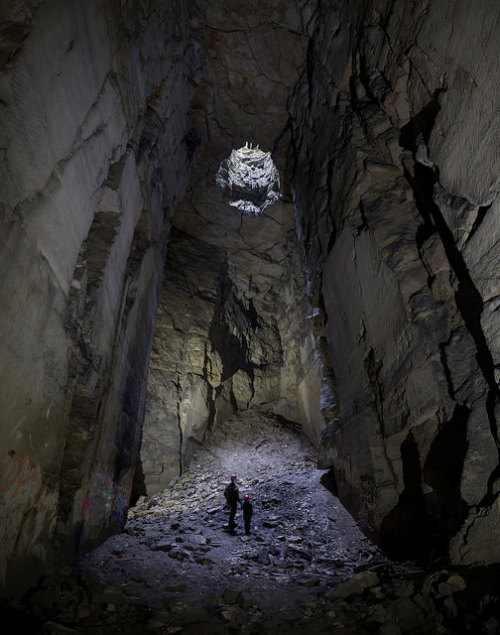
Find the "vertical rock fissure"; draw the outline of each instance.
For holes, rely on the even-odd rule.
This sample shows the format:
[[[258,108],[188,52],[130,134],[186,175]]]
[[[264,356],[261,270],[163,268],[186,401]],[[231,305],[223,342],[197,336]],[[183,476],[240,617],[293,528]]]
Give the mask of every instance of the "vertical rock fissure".
[[[467,516],[468,506],[462,497],[460,487],[465,457],[468,449],[467,428],[470,415],[470,409],[462,405],[456,405],[451,418],[441,426],[431,445],[422,470],[423,481],[433,490],[426,495],[429,500],[427,506],[434,535],[432,543],[431,560],[445,557],[448,552],[449,539],[454,535],[463,524]]]
[[[177,392],[177,421],[179,436],[178,448],[179,466],[179,475],[180,477],[183,473],[184,439],[183,431],[182,426],[181,411],[182,397],[181,392],[180,377],[178,377],[175,385]]]
[[[375,351],[371,347],[364,361],[365,370],[370,384],[373,397],[372,406],[378,420],[382,437],[384,439],[386,435],[385,428],[385,424],[383,414],[383,388],[381,383],[379,380],[379,374],[383,365],[382,361],[375,358]]]
[[[455,402],[455,393],[452,380],[451,372],[449,367],[447,355],[446,350],[450,343],[452,338],[451,334],[449,338],[446,342],[439,343],[440,357],[441,364],[443,368],[448,388],[448,393],[451,399]]]
[[[394,508],[383,520],[380,530],[380,544],[391,555],[398,558],[409,557],[423,562],[427,560],[432,541],[427,509],[422,488],[422,476],[420,456],[418,445],[411,430],[399,447],[402,465],[404,489],[400,495],[398,503]]]
[[[212,322],[210,326],[210,341],[213,348],[220,356],[223,366],[221,381],[225,381],[235,374],[240,369],[246,372],[249,378],[253,380],[253,367],[249,360],[248,343],[243,331],[246,327],[252,333],[258,326],[258,315],[251,300],[247,309],[237,295],[233,283],[228,273],[228,265],[226,261],[221,268],[217,302]]]
[[[405,175],[413,190],[417,206],[424,219],[431,219],[441,239],[447,258],[458,280],[458,287],[455,293],[455,302],[467,329],[472,337],[476,347],[476,360],[488,387],[486,406],[491,435],[497,449],[499,463],[488,479],[487,492],[480,503],[479,507],[490,507],[500,494],[493,494],[493,485],[500,475],[500,441],[495,413],[495,409],[500,397],[500,392],[495,379],[493,358],[481,325],[481,317],[483,310],[483,300],[472,279],[464,259],[456,244],[451,231],[433,197],[435,186],[440,183],[438,169],[415,162],[413,168],[413,175],[407,170]],[[400,141],[403,146],[414,151],[416,139],[406,132],[400,136]],[[432,107],[432,113],[437,114],[438,108]],[[429,129],[424,136],[428,139]],[[432,124],[426,119],[427,125]]]
[[[208,417],[206,431],[208,434],[212,431],[216,414],[216,410],[214,392],[216,397],[216,393],[209,379],[209,374],[208,369],[210,364],[210,360],[208,352],[208,344],[205,344],[204,349],[203,378],[205,381],[207,388],[207,397]]]
[[[450,539],[462,525],[467,516],[468,506],[461,496],[460,486],[466,452],[468,447],[467,436],[467,427],[470,411],[467,407],[457,404],[450,419],[442,424],[431,445],[423,466],[417,442],[411,430],[401,445],[404,488],[397,505],[385,518],[381,526],[380,536],[382,546],[394,557],[414,557],[421,565],[430,566],[447,558],[448,548]]]

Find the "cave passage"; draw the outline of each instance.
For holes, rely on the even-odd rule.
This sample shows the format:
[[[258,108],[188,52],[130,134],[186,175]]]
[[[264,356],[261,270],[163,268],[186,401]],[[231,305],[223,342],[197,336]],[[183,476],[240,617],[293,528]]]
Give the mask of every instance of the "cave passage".
[[[230,417],[214,429],[208,441],[198,446],[187,469],[165,489],[151,497],[142,496],[128,513],[125,529],[82,557],[71,575],[64,572],[45,578],[27,595],[32,633],[76,632],[88,635],[152,633],[249,633],[253,634],[296,633],[347,633],[352,634],[425,632],[446,621],[447,627],[458,629],[460,621],[454,608],[467,583],[458,572],[442,570],[428,574],[408,562],[395,563],[367,539],[335,495],[320,483],[327,474],[316,467],[316,451],[301,431],[256,408]],[[250,535],[245,535],[241,509],[236,513],[237,527],[232,535],[226,530],[228,511],[222,492],[232,473],[237,475],[241,498],[248,493],[254,508]],[[25,615],[9,615],[17,623],[22,623]]]
[[[397,574],[401,580],[414,570],[390,562],[361,532],[352,518],[335,496],[319,483],[324,471],[316,468],[315,450],[302,433],[257,410],[251,410],[228,419],[214,430],[209,442],[197,448],[188,468],[166,489],[153,496],[141,498],[129,512],[124,532],[114,536],[82,558],[79,567],[83,586],[90,594],[73,607],[66,606],[66,614],[50,615],[56,623],[63,617],[69,626],[68,611],[80,616],[78,633],[98,633],[96,624],[111,629],[106,632],[136,633],[141,626],[152,632],[230,632],[245,627],[251,632],[275,632],[282,624],[294,624],[295,632],[321,632],[336,623],[337,627],[355,624],[357,620],[347,611],[332,619],[345,597],[366,595]],[[254,509],[250,536],[244,535],[241,509],[237,513],[236,535],[227,533],[228,508],[224,505],[223,490],[233,472],[237,475],[241,498],[248,493]],[[43,591],[31,597],[33,604],[44,602]]]
[[[499,11],[494,2],[292,1],[166,0],[14,0],[0,5],[0,608],[14,617],[6,630],[47,634],[74,633],[357,633],[369,635],[499,633],[500,579],[500,320],[500,156],[498,152],[500,83],[494,79],[500,53]],[[232,472],[256,507],[252,535],[226,534],[222,492]]]

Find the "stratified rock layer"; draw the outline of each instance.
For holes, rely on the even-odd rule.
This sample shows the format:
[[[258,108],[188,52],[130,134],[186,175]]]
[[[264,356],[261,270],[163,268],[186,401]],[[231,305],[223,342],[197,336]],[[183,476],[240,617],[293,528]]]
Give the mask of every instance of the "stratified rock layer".
[[[64,560],[123,526],[130,495],[160,489],[185,468],[196,445],[232,413],[259,407],[278,420],[302,427],[317,448],[320,467],[331,468],[340,496],[368,532],[393,554],[428,561],[448,557],[460,565],[499,561],[498,487],[500,440],[497,423],[499,404],[498,151],[497,8],[488,3],[367,1],[362,3],[281,0],[162,2],[151,0],[69,3],[59,0],[15,1],[0,9],[0,171],[1,175],[0,288],[0,581],[13,594],[60,555]],[[248,139],[270,151],[280,173],[280,199],[255,217],[228,206],[214,180],[221,161]]]
[[[494,119],[489,104],[498,101],[498,86],[491,71],[499,50],[492,24],[491,6],[459,7],[457,3],[401,3],[369,2],[362,14],[346,8],[345,14],[321,5],[308,67],[295,92],[293,127],[295,201],[313,296],[319,308],[324,308],[325,329],[335,373],[340,414],[322,434],[327,447],[320,450],[333,467],[342,500],[391,553],[421,558],[426,562],[449,554],[456,563],[496,562],[500,558],[498,535],[498,376],[498,325],[494,315],[499,293],[497,232],[498,178]],[[472,32],[476,47],[463,46]]]
[[[93,0],[84,3],[40,2],[31,10],[17,1],[11,11],[10,39],[2,48],[0,132],[2,195],[1,199],[0,266],[2,272],[0,354],[1,399],[0,456],[0,580],[10,595],[47,567],[54,553],[70,559],[80,548],[123,527],[140,446],[140,424],[144,411],[146,378],[169,229],[168,211],[182,195],[188,178],[191,152],[187,145],[191,88],[188,78],[196,75],[197,55],[186,39],[189,21],[186,12],[146,5],[122,7]]]

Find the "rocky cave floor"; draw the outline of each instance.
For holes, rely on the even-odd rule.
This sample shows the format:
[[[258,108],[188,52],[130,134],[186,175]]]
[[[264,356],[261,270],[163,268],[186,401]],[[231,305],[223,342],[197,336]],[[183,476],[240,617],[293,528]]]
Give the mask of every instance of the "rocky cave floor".
[[[302,435],[271,418],[252,411],[228,421],[213,433],[209,444],[198,449],[188,470],[168,489],[147,499],[143,498],[130,510],[125,530],[86,555],[75,571],[44,579],[26,597],[23,612],[8,613],[9,633],[31,628],[32,633],[136,634],[279,633],[325,633],[397,635],[401,633],[499,633],[498,595],[491,592],[495,571],[466,573],[450,569],[423,571],[411,563],[394,563],[368,541],[335,496],[320,483],[326,472],[316,469],[315,452]],[[255,508],[251,536],[244,535],[241,511],[237,514],[238,526],[234,536],[224,529],[229,511],[223,505],[223,489],[232,473],[237,473],[241,496],[248,492]]]

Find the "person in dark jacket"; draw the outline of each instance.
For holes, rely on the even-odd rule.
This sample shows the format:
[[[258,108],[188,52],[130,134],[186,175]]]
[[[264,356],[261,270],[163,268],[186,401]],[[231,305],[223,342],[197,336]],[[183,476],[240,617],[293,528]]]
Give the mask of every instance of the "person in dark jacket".
[[[250,534],[250,527],[251,519],[253,515],[253,507],[249,499],[249,495],[244,495],[244,501],[242,505],[243,514],[245,530],[245,534],[248,535]]]
[[[232,475],[230,482],[226,487],[224,491],[224,495],[227,503],[230,509],[228,525],[228,529],[230,532],[234,532],[235,524],[235,518],[237,507],[238,501],[241,505],[241,501],[239,493],[239,489],[236,483],[237,479],[236,475]]]

